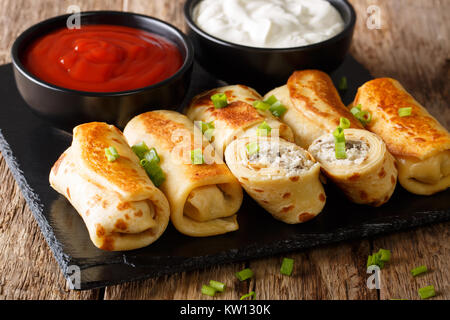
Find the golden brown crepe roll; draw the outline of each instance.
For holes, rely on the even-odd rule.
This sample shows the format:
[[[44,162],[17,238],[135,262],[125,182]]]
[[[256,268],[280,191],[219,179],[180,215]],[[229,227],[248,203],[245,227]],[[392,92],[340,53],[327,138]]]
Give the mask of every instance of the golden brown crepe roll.
[[[94,122],[81,125],[74,128],[72,145],[65,151],[54,165],[50,173],[50,183],[53,188],[67,198],[83,219],[88,229],[90,237],[95,246],[110,251],[137,249],[148,245],[158,239],[167,227],[169,219],[169,203],[161,191],[155,187],[139,164],[139,160],[128,145],[121,132],[113,126],[102,123]],[[113,146],[118,152],[119,158],[112,162],[108,161],[104,149]]]
[[[171,111],[155,111],[142,114],[132,119],[125,128],[124,134],[130,146],[143,142],[150,148],[155,147],[161,159],[160,165],[166,176],[166,180],[160,187],[169,201],[171,209],[171,220],[177,230],[186,235],[200,237],[226,233],[238,229],[236,213],[240,207],[243,199],[243,193],[239,183],[220,158],[214,152],[213,148],[203,136],[200,130],[185,116],[179,113]],[[199,148],[203,149],[205,164],[194,165],[191,161],[191,151]]]
[[[331,79],[326,73],[316,70],[295,71],[288,80],[287,85],[275,89],[266,94],[264,100],[273,95],[288,109],[280,119],[289,126],[293,130],[295,137],[295,142],[302,147],[307,149],[314,140],[325,133],[332,132],[339,124],[340,117],[344,117],[350,120],[350,128],[363,129],[362,125],[349,111],[343,104],[337,91]]]
[[[380,78],[368,82],[359,88],[353,104],[356,105],[361,104],[362,108],[372,113],[372,121],[367,125],[367,129],[379,135],[385,142],[389,150],[398,161],[399,181],[404,188],[413,193],[423,195],[429,195],[447,189],[450,185],[450,133],[416,101],[402,86],[398,81],[388,78]],[[409,116],[400,117],[397,111],[401,108],[412,108]]]
[[[214,138],[211,140],[218,153],[222,154],[229,143],[239,137],[250,136],[256,136],[256,132],[259,125],[265,121],[271,127],[273,135],[278,130],[279,136],[289,141],[293,141],[293,134],[291,129],[274,117],[270,111],[266,111],[255,109],[252,104],[255,101],[263,99],[254,89],[241,85],[233,85],[219,88],[208,91],[194,97],[190,105],[186,111],[187,117],[193,121],[213,122],[215,128],[213,132]],[[223,108],[216,109],[211,99],[211,96],[218,93],[225,93],[229,104]]]
[[[314,141],[309,148],[309,151],[322,166],[322,170],[345,194],[351,201],[361,204],[366,204],[374,206],[380,206],[389,200],[395,188],[397,177],[397,171],[394,158],[388,151],[383,141],[376,135],[366,130],[354,129],[345,129],[346,151],[347,159],[336,159],[335,150],[335,143],[333,133],[325,134]]]
[[[269,137],[245,137],[233,141],[227,148],[225,152],[226,163],[248,193],[254,199],[277,219],[290,224],[305,222],[313,218],[322,211],[326,200],[324,189],[319,179],[320,165],[314,161],[308,152],[295,144],[281,139],[273,139]],[[248,152],[248,145],[257,145],[257,152]]]

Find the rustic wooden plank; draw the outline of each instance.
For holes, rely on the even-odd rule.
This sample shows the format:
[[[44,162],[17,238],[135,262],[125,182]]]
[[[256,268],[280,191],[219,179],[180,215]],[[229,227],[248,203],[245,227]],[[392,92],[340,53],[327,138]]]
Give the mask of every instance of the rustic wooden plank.
[[[365,265],[365,258],[370,250],[369,240],[360,240],[329,245],[296,253],[288,254],[267,259],[251,261],[250,266],[255,273],[254,288],[257,299],[287,299],[291,300],[330,299],[377,299],[377,290],[369,290],[366,286],[367,277]],[[281,275],[280,269],[283,257],[294,259],[294,270],[291,276]]]
[[[391,261],[380,272],[381,284],[380,297],[382,300],[391,299],[404,299],[413,300],[420,299],[418,293],[418,289],[433,284],[438,295],[432,299],[446,300],[450,299],[450,276],[448,272],[450,261],[450,223],[444,223],[417,229],[413,231],[397,233],[392,235],[374,239],[374,252],[380,248],[389,249],[392,253]],[[410,274],[411,269],[425,264],[430,271],[428,273],[415,277]]]
[[[100,290],[77,292],[68,289],[66,282],[29,209],[21,193],[6,164],[4,159],[0,154],[0,299],[98,299]],[[0,34],[0,64],[11,62],[9,50],[16,37],[25,29],[35,23],[52,16],[65,14],[69,5],[78,5],[83,11],[104,8],[121,10],[122,6],[122,0],[76,0],[53,1],[45,0],[34,1],[24,0],[1,0],[0,5]]]

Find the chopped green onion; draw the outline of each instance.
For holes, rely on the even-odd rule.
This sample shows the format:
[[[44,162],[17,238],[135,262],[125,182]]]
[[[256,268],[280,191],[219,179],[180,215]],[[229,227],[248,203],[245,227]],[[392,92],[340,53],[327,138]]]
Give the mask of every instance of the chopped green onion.
[[[251,297],[251,300],[254,300],[255,296],[255,292],[253,291],[251,291],[251,292],[240,297],[240,300],[243,300],[248,298]]]
[[[429,285],[431,286],[424,287],[419,289],[418,292],[419,294],[422,299],[427,299],[436,295],[435,289],[433,285]]]
[[[150,161],[149,160],[144,158],[140,160],[140,164],[145,170],[147,174],[155,186],[158,187],[164,182],[166,178],[164,173],[156,160]]]
[[[138,157],[139,159],[143,159],[145,155],[148,151],[150,151],[145,142],[141,142],[137,144],[136,144],[131,147],[133,151]]]
[[[273,95],[270,96],[270,97],[263,101],[266,103],[270,105],[272,105],[278,102],[279,102],[277,98]]]
[[[341,90],[347,90],[348,88],[347,78],[344,75],[340,80],[338,85],[338,89]]]
[[[345,159],[347,158],[346,149],[346,145],[345,141],[343,142],[335,142],[335,153],[336,159]]]
[[[411,272],[412,276],[416,276],[426,272],[428,271],[427,267],[424,265],[417,267],[411,270]]]
[[[248,156],[251,156],[259,152],[260,149],[258,143],[256,142],[252,142],[246,145]]]
[[[214,288],[207,285],[203,285],[201,290],[202,294],[203,294],[213,297],[215,294],[216,290]]]
[[[339,128],[340,126],[342,129],[346,129],[350,127],[350,123],[349,119],[345,118],[346,117],[341,117],[340,120]]]
[[[213,288],[217,291],[222,292],[225,290],[226,286],[225,284],[214,280],[210,280],[209,285],[209,286]]]
[[[284,275],[290,276],[292,273],[294,264],[294,260],[289,258],[283,258],[282,264],[280,269],[280,273]]]
[[[214,122],[212,121],[207,123],[205,122],[201,122],[201,128],[202,132],[208,140],[209,141],[211,141],[213,136],[214,130],[215,129]]]
[[[205,122],[201,121],[201,127],[202,133],[204,133],[208,130],[213,129],[215,129],[214,123],[213,121],[209,122]]]
[[[254,101],[253,103],[253,107],[259,110],[264,110],[262,111],[268,110],[271,106],[271,105],[265,102],[261,101],[257,100],[259,101]]]
[[[412,114],[412,107],[406,107],[404,108],[399,108],[398,110],[398,114],[400,117],[404,117],[409,116]]]
[[[272,129],[265,121],[259,125],[257,129],[257,136],[266,136],[270,135]]]
[[[252,270],[248,268],[247,268],[235,273],[236,277],[241,281],[243,281],[253,277],[253,275],[254,275]]]
[[[218,93],[211,96],[211,99],[216,109],[227,107],[228,103],[226,94],[222,93]]]
[[[372,117],[372,115],[369,111],[365,110],[364,110],[355,115],[355,116],[364,126],[371,121]]]
[[[383,262],[389,262],[390,258],[391,258],[391,254],[390,250],[382,249],[380,249],[378,253],[379,260]]]
[[[335,142],[345,142],[345,138],[344,129],[341,127],[337,127],[333,133],[334,139],[335,137]]]
[[[361,112],[362,108],[361,104],[358,104],[358,105],[351,108],[350,112],[354,115],[355,115]]]
[[[104,150],[108,161],[111,162],[112,162],[118,159],[119,157],[119,155],[115,147],[111,146],[109,148],[105,148]]]
[[[269,109],[274,116],[277,117],[281,117],[287,110],[287,108],[280,103],[279,102],[274,104],[269,108]]]
[[[372,115],[369,111],[365,110],[362,110],[362,108],[361,104],[358,104],[358,105],[352,108],[351,108],[350,112],[365,126],[367,124],[372,120]]]
[[[192,164],[197,165],[206,163],[205,162],[202,153],[202,151],[199,147],[198,149],[192,150],[191,153],[191,160]]]
[[[143,158],[146,159],[151,162],[156,162],[157,164],[160,163],[160,159],[155,148],[151,148],[148,152],[145,153]]]

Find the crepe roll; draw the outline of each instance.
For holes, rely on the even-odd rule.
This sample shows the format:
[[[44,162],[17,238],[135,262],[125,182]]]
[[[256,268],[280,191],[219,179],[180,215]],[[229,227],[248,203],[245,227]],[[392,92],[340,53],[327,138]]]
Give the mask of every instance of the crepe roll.
[[[355,129],[345,129],[345,145],[346,159],[337,159],[335,152],[335,142],[333,134],[325,134],[314,141],[309,148],[309,151],[320,164],[325,175],[337,185],[351,201],[360,204],[365,204],[375,206],[380,206],[388,201],[395,189],[397,178],[397,170],[395,166],[395,160],[386,147],[383,141],[375,134],[365,130]]]
[[[198,95],[194,97],[186,111],[187,117],[193,121],[201,121],[207,123],[213,123],[214,127],[211,140],[218,153],[222,154],[230,142],[240,137],[249,136],[256,136],[258,127],[265,121],[271,129],[270,135],[278,134],[282,138],[288,141],[293,141],[294,137],[292,130],[285,124],[279,121],[270,111],[257,109],[252,105],[256,101],[262,101],[263,98],[253,89],[242,85],[232,85],[211,90]],[[226,95],[228,104],[226,107],[216,109],[210,97],[221,92]]]
[[[266,99],[273,95],[288,109],[280,119],[285,123],[293,130],[295,137],[295,142],[302,147],[307,149],[314,140],[326,133],[331,132],[340,124],[340,117],[344,117],[350,120],[350,128],[363,129],[362,125],[350,112],[343,104],[337,91],[331,79],[326,73],[316,70],[295,71],[290,77],[286,85],[275,89],[266,94],[264,98]]]
[[[169,220],[169,204],[163,193],[155,187],[143,169],[139,166],[139,160],[128,145],[121,132],[116,127],[104,123],[94,122],[81,125],[74,128],[72,145],[63,153],[51,169],[49,180],[52,187],[61,194],[67,198],[83,219],[89,232],[90,238],[96,247],[104,250],[115,251],[136,249],[149,245],[159,238],[166,228]],[[109,161],[105,153],[105,148],[115,147],[119,157],[113,161]]]
[[[281,139],[273,139],[269,137],[244,137],[233,141],[227,148],[225,152],[225,159],[230,169],[250,196],[277,219],[286,223],[293,224],[305,222],[317,216],[325,205],[326,198],[324,190],[319,178],[320,166],[311,156],[308,152],[295,144]]]
[[[385,142],[389,150],[398,161],[399,181],[404,188],[413,193],[421,195],[430,195],[446,189],[450,186],[450,134],[425,108],[410,95],[398,81],[390,78],[380,78],[368,82],[359,88],[353,104],[356,105],[360,104],[362,108],[372,113],[372,121],[367,125],[367,129],[379,135]],[[399,110],[403,108],[409,108],[410,113],[400,117]]]
[[[160,157],[160,165],[167,178],[160,187],[169,201],[171,209],[171,220],[176,229],[186,235],[198,237],[222,234],[237,230],[238,226],[236,213],[240,207],[243,199],[243,193],[239,183],[199,130],[186,116],[176,112],[163,110],[144,113],[133,118],[124,129],[124,134],[130,146],[143,142],[150,148],[155,148]],[[205,163],[193,164],[191,156],[193,151],[201,149]]]

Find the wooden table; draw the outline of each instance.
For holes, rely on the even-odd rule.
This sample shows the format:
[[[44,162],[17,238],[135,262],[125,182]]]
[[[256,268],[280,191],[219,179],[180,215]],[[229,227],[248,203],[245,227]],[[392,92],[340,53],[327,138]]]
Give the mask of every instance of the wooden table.
[[[293,277],[282,276],[279,272],[281,256],[219,266],[203,270],[188,272],[96,290],[79,292],[69,290],[56,262],[2,156],[0,156],[0,297],[10,299],[211,299],[200,294],[201,285],[212,279],[225,282],[229,289],[217,299],[236,299],[254,289],[258,299],[389,299],[393,298],[418,299],[417,288],[433,284],[438,292],[436,299],[450,299],[450,276],[448,271],[450,262],[450,223],[443,223],[385,236],[341,243],[293,253],[286,255],[296,260]],[[358,19],[351,53],[377,77],[388,76],[396,78],[448,128],[450,127],[449,100],[450,86],[450,25],[448,21],[450,0],[351,0],[358,14]],[[34,0],[0,0],[0,64],[10,62],[10,48],[15,38],[27,27],[49,17],[66,13],[68,6],[76,4],[83,10],[122,10],[142,13],[160,18],[184,29],[183,12],[183,0],[72,0],[68,1]],[[369,290],[366,286],[367,277],[365,265],[368,254],[380,248],[391,249],[393,258],[390,263],[381,273],[381,290]],[[368,5],[379,5],[382,21],[380,30],[369,30],[366,25]],[[240,283],[235,279],[234,272],[248,266],[256,273],[253,281]],[[424,264],[431,268],[431,272],[417,278],[412,278],[409,273],[410,268]]]

